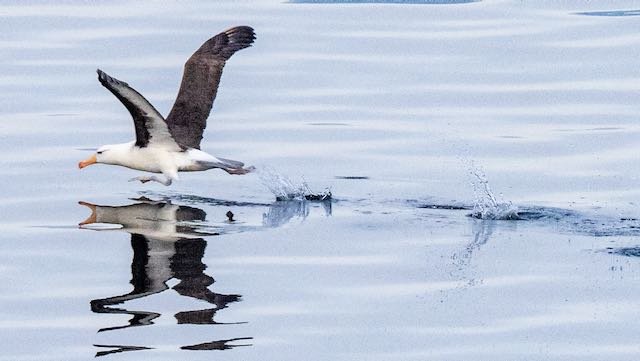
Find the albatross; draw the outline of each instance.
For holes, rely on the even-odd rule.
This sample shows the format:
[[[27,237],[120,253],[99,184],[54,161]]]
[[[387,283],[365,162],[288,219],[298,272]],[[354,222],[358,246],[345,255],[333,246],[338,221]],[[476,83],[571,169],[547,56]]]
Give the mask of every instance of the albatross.
[[[253,167],[244,168],[244,163],[237,161],[213,156],[200,150],[200,144],[209,114],[211,110],[226,61],[237,51],[251,46],[256,37],[252,28],[247,26],[238,26],[225,31],[207,40],[186,62],[180,87],[176,100],[166,119],[139,93],[125,82],[110,76],[101,70],[97,70],[99,82],[112,93],[126,108],[133,119],[136,139],[130,142],[103,146],[87,159],[78,163],[80,169],[98,163],[117,165],[143,171],[162,174],[164,179],[153,176],[139,176],[129,180],[143,182],[156,181],[168,187],[174,180],[178,180],[178,171],[202,171],[210,169],[219,168],[233,175],[241,175],[252,171]]]

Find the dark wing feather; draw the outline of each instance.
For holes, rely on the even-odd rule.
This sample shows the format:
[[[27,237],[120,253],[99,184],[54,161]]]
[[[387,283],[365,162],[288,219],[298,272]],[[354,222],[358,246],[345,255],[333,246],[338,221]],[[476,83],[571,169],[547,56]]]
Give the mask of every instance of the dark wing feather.
[[[240,26],[232,28],[213,37],[206,41],[185,63],[183,76],[179,92],[173,107],[166,119],[170,132],[175,140],[181,145],[199,149],[206,123],[215,98],[225,62],[238,50],[251,46],[256,37],[252,28],[247,26]]]
[[[117,97],[130,113],[133,118],[136,136],[136,141],[135,145],[139,147],[146,147],[150,142],[157,143],[164,143],[164,145],[177,146],[176,142],[172,138],[169,132],[167,125],[159,112],[140,94],[126,83],[112,77],[97,68],[98,78],[101,84]]]

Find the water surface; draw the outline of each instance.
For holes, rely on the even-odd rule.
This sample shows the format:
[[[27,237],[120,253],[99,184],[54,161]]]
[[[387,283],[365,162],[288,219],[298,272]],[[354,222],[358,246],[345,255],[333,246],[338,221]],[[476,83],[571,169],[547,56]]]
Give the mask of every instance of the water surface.
[[[0,317],[1,360],[84,360],[96,357],[118,360],[430,360],[638,360],[638,315],[640,222],[638,97],[637,44],[636,3],[629,1],[484,1],[474,2],[440,1],[436,4],[314,4],[250,0],[211,2],[5,2],[0,7],[0,182],[2,241],[0,245]],[[175,97],[184,61],[203,41],[227,27],[253,25],[258,37],[253,47],[240,51],[227,64],[202,148],[209,153],[255,165],[260,172],[239,178],[216,171],[186,174],[169,188],[127,182],[137,171],[97,165],[80,171],[76,164],[101,145],[129,141],[134,131],[126,109],[96,81],[96,67],[132,85],[166,115]],[[333,199],[317,202],[279,195],[330,192]]]

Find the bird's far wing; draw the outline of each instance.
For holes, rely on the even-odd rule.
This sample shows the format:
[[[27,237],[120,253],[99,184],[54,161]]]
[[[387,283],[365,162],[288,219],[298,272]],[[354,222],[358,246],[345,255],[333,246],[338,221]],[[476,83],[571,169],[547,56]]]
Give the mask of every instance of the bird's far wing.
[[[132,88],[126,83],[112,77],[98,68],[98,78],[101,84],[117,97],[130,113],[133,118],[136,136],[136,141],[135,145],[139,147],[146,147],[149,143],[178,148],[180,147],[171,136],[167,124],[161,115],[142,95]]]
[[[176,141],[181,145],[199,149],[206,123],[215,98],[225,62],[238,50],[251,46],[256,37],[252,28],[247,26],[238,26],[225,31],[207,40],[185,63],[181,86],[174,105],[166,119],[170,132]]]

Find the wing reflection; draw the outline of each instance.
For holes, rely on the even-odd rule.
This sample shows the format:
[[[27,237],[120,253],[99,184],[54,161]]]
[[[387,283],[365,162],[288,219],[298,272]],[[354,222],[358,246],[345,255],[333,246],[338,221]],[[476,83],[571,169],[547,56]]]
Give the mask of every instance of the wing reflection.
[[[225,350],[233,348],[240,347],[252,346],[252,344],[228,344],[231,342],[247,340],[252,340],[252,337],[245,337],[241,338],[236,338],[232,339],[215,341],[211,342],[203,343],[195,345],[181,347],[181,349],[186,350]]]
[[[95,356],[96,357],[104,356],[112,354],[134,351],[149,350],[153,348],[138,346],[134,346],[112,345],[102,345],[94,344],[95,347],[102,348],[110,348],[111,350],[102,351],[98,351]]]
[[[99,329],[103,331],[139,326],[150,325],[161,314],[152,312],[127,310],[110,306],[121,304],[127,301],[152,295],[169,289],[167,282],[172,279],[176,279],[180,282],[172,288],[180,295],[202,300],[216,306],[211,309],[181,312],[175,315],[180,323],[207,324],[216,324],[213,318],[216,311],[226,308],[229,303],[240,301],[240,295],[233,294],[229,295],[212,292],[208,287],[214,283],[214,279],[204,273],[206,266],[202,263],[202,259],[206,245],[206,241],[202,239],[181,239],[174,242],[168,242],[151,239],[139,234],[131,234],[131,245],[133,250],[132,273],[132,278],[130,282],[133,286],[133,290],[126,294],[91,301],[92,312],[101,313],[128,314],[133,315],[128,325]]]

